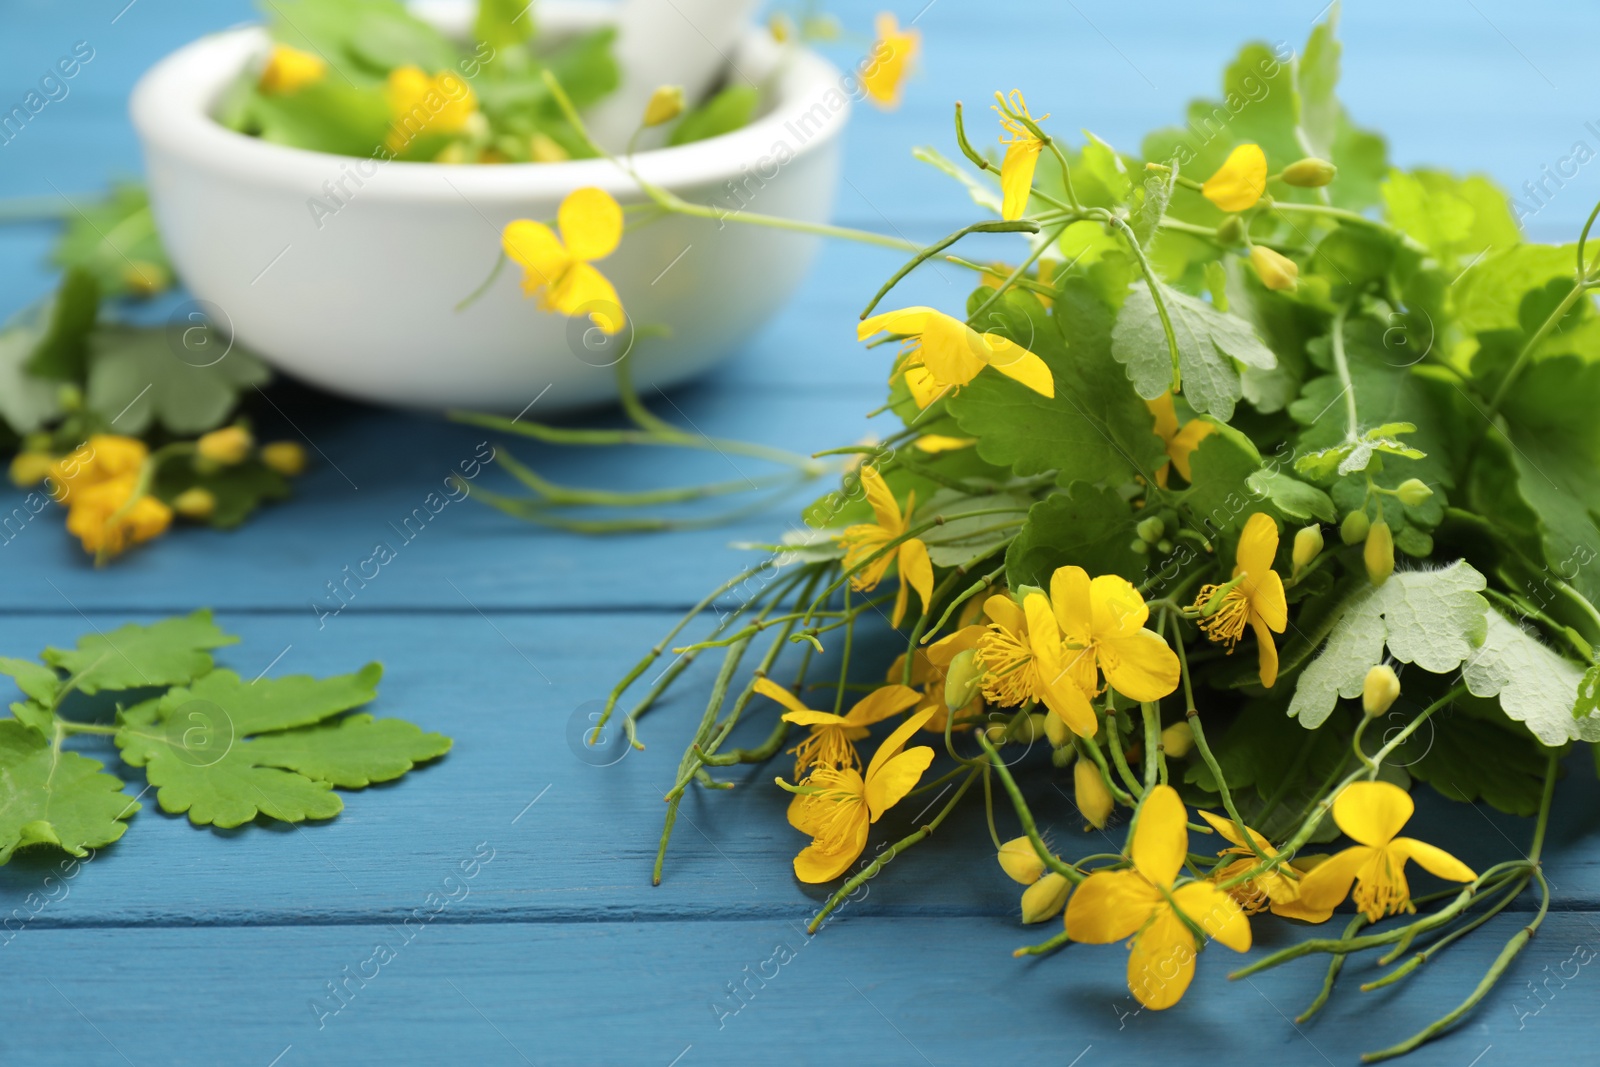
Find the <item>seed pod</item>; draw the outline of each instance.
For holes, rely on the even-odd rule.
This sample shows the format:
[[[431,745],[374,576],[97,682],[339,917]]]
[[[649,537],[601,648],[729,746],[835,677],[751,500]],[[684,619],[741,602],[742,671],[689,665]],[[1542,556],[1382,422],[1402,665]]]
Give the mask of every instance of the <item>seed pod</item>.
[[[1312,525],[1303,528],[1297,532],[1293,545],[1292,556],[1293,569],[1296,574],[1317,558],[1324,546],[1324,538],[1319,525]]]
[[[1370,717],[1377,717],[1388,711],[1400,694],[1401,688],[1399,679],[1393,669],[1387,663],[1371,667],[1364,679],[1362,696],[1364,713]]]
[[[1364,548],[1363,558],[1370,582],[1376,586],[1381,586],[1394,571],[1395,563],[1393,539],[1388,523],[1380,521],[1371,525]]]
[[[1039,880],[1045,870],[1044,864],[1028,837],[1022,836],[1011,840],[1002,845],[998,852],[998,860],[1007,875],[1015,881],[1025,885],[1031,885]]]
[[[1365,541],[1368,535],[1370,523],[1368,517],[1364,511],[1356,511],[1347,515],[1341,525],[1341,539],[1345,545],[1353,545]]]
[[[1288,185],[1304,188],[1312,188],[1326,186],[1336,178],[1337,167],[1328,161],[1313,157],[1306,157],[1285,167],[1281,175],[1282,180]]]
[[[1032,884],[1023,893],[1021,903],[1023,922],[1027,924],[1037,923],[1053,917],[1061,912],[1065,905],[1071,889],[1071,883],[1060,873],[1050,872]]]

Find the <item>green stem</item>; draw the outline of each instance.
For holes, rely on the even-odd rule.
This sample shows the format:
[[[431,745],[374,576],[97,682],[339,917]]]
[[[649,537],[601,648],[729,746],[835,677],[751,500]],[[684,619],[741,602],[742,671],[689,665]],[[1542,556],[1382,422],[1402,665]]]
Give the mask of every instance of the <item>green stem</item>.
[[[836,909],[851,892],[876,875],[901,852],[930,837],[954,808],[979,775],[979,770],[970,773],[951,799],[930,822],[888,848],[859,873],[850,879],[832,896],[824,907],[808,925],[807,932],[814,935],[828,915]]]
[[[1086,876],[1075,867],[1064,862],[1054,855],[1044,843],[1029,808],[1009,770],[1001,759],[999,754],[982,729],[976,729],[974,733],[1012,802],[1015,811],[1024,831],[1042,863],[1051,870],[1064,876],[1074,885],[1081,883]]]
[[[907,263],[897,270],[872,298],[859,317],[864,320],[890,291],[917,267],[967,236],[974,233],[1009,232],[1038,233],[1040,228],[1037,222],[1023,219],[1011,221],[992,221],[976,223],[963,228],[918,251]]]
[[[1355,442],[1359,436],[1359,419],[1355,393],[1344,341],[1344,326],[1347,308],[1340,308],[1333,317],[1331,329],[1331,348],[1333,360],[1345,403],[1347,422],[1347,442]]]
[[[1588,291],[1586,279],[1580,276],[1564,299],[1547,317],[1534,334],[1522,347],[1489,401],[1485,419],[1491,423],[1505,399],[1511,387],[1530,361],[1534,352],[1557,326],[1566,315]]]
[[[1136,236],[1126,222],[1119,217],[1112,215],[1107,217],[1107,222],[1119,230],[1130,250],[1137,260],[1150,292],[1161,322],[1171,359],[1172,375],[1171,391],[1177,395],[1181,390],[1180,352],[1174,329],[1161,292],[1161,282],[1157,277]]]

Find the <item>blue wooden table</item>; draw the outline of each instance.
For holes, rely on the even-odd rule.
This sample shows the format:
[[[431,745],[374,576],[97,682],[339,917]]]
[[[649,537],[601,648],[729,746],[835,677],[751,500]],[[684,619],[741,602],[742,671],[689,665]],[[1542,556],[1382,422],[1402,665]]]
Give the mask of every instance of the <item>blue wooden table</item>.
[[[694,795],[684,808],[663,885],[649,884],[665,789],[710,677],[698,669],[644,726],[647,748],[604,768],[569,745],[569,726],[704,591],[745,563],[729,541],[769,539],[792,520],[785,511],[714,530],[602,541],[533,530],[473,502],[452,503],[337,615],[327,591],[485,439],[470,428],[345,404],[284,385],[273,395],[324,457],[293,498],[231,534],[183,531],[95,573],[48,512],[0,549],[0,653],[25,655],[88,630],[210,605],[244,641],[223,658],[241,672],[331,674],[377,658],[389,667],[376,709],[455,737],[450,756],[394,785],[348,795],[346,811],[328,825],[201,830],[146,803],[125,837],[66,882],[46,882],[58,857],[25,853],[0,870],[0,1062],[8,1064],[702,1063],[801,1062],[1336,1063],[1393,1042],[1461,1000],[1533,903],[1525,901],[1396,989],[1361,995],[1364,967],[1351,966],[1330,1009],[1303,1028],[1290,1023],[1321,981],[1311,960],[1229,987],[1221,952],[1207,953],[1190,997],[1169,1013],[1137,1012],[1124,987],[1122,951],[1079,946],[1043,960],[1014,961],[1009,950],[1042,936],[1017,924],[1017,888],[998,871],[976,808],[896,862],[815,939],[802,931],[822,896],[794,882],[789,862],[798,845],[767,769],[751,769],[733,794]],[[897,114],[860,113],[851,132],[838,221],[928,238],[972,220],[962,194],[907,158],[913,144],[948,145],[950,100],[964,98],[979,121],[989,92],[1020,85],[1034,108],[1128,146],[1216,83],[1222,63],[1247,36],[1301,43],[1322,0],[1278,4],[1006,0],[916,0],[898,13],[925,31],[924,73]],[[1345,16],[1345,98],[1359,120],[1388,132],[1396,162],[1486,170],[1515,191],[1584,142],[1600,148],[1592,62],[1600,10],[1551,0],[1464,0],[1424,5],[1355,3]],[[93,63],[0,154],[0,196],[78,195],[140,168],[124,102],[145,66],[191,37],[250,17],[243,0],[5,0],[0,5],[0,111],[79,40],[93,45]],[[700,430],[811,451],[857,439],[881,394],[883,365],[852,342],[853,313],[897,262],[890,253],[832,246],[790,308],[711,378],[673,394],[672,405]],[[1458,1067],[1544,1061],[1593,1063],[1600,913],[1600,792],[1585,754],[1561,783],[1548,857],[1555,911],[1503,984],[1451,1034],[1409,1061]],[[568,454],[517,443],[516,453],[562,483],[640,485],[729,476],[721,459]],[[1479,866],[1525,846],[1528,822],[1445,802],[1420,789],[1422,832]],[[0,302],[6,312],[48,291],[48,226],[0,228]],[[1574,234],[1600,186],[1592,166],[1531,208],[1529,234],[1548,241]],[[1067,854],[1091,851],[1069,798],[1043,790],[1034,807]],[[912,287],[923,301],[958,307],[968,279],[929,270]],[[1257,952],[1305,935],[1262,921]],[[869,4],[834,2],[849,27],[869,25]]]

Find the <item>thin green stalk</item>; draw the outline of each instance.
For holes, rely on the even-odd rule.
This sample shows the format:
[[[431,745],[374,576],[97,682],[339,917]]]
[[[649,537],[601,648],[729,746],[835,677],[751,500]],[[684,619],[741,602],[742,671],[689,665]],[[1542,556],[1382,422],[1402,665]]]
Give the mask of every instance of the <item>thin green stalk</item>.
[[[1315,1015],[1325,1004],[1329,998],[1334,984],[1343,967],[1347,954],[1343,952],[1334,952],[1331,957],[1322,987],[1312,1003],[1294,1020],[1295,1024],[1303,1024]],[[1346,926],[1342,940],[1350,940],[1356,932],[1366,924],[1365,914],[1357,913]]]
[[[1019,958],[1024,956],[1048,954],[1066,945],[1071,939],[1064,930],[1046,941],[1036,945],[1022,947],[1013,951],[1013,958]]]
[[[1012,802],[1015,811],[1024,831],[1042,863],[1051,870],[1064,876],[1074,885],[1081,883],[1086,876],[1075,867],[1064,862],[1054,855],[1045,844],[1038,830],[1030,810],[1017,785],[999,754],[982,729],[976,729],[974,733]]]
[[[1175,394],[1181,392],[1180,352],[1174,329],[1161,292],[1161,283],[1138,241],[1137,237],[1125,221],[1118,216],[1108,215],[1107,222],[1119,230],[1138,263],[1146,281],[1161,322],[1170,355],[1172,372],[1171,391]]]
[[[1356,397],[1344,342],[1344,326],[1347,309],[1342,306],[1334,315],[1331,326],[1331,350],[1333,360],[1345,403],[1347,424],[1346,435],[1347,442],[1355,442],[1359,437],[1360,431]]]
[[[858,317],[864,321],[888,293],[918,266],[937,255],[966,236],[975,233],[1014,232],[1038,233],[1040,228],[1037,222],[1025,219],[1010,221],[992,221],[977,223],[963,228],[918,251],[909,261],[895,272],[876,293]]]
[[[1507,396],[1511,387],[1530,361],[1537,348],[1555,329],[1566,315],[1588,292],[1587,278],[1580,276],[1566,296],[1548,316],[1536,331],[1521,348],[1488,402],[1485,418],[1491,423]]]
[[[896,842],[878,856],[865,868],[840,887],[808,925],[807,933],[814,934],[828,915],[832,913],[847,896],[862,884],[874,877],[891,861],[902,852],[932,835],[957,804],[978,776],[979,771],[972,771],[953,796],[931,821],[910,835]]]

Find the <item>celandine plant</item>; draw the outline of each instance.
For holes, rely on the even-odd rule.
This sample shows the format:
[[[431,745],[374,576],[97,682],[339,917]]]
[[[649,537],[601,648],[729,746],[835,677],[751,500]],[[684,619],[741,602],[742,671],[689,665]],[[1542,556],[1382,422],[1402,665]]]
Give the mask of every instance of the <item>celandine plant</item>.
[[[896,855],[928,839],[958,805],[983,801],[1001,869],[1021,884],[1024,922],[1063,918],[1060,933],[1020,953],[1045,953],[1068,942],[1129,942],[1128,988],[1152,1010],[1180,1000],[1208,943],[1246,951],[1259,922],[1325,923],[1348,900],[1355,912],[1343,928],[1248,963],[1235,978],[1318,953],[1329,961],[1321,1008],[1347,955],[1373,949],[1392,970],[1364,989],[1400,981],[1533,887],[1541,903],[1458,1008],[1372,1059],[1405,1053],[1452,1025],[1487,993],[1542,922],[1550,897],[1539,863],[1560,761],[1577,742],[1600,742],[1599,579],[1600,323],[1590,293],[1600,282],[1588,224],[1573,246],[1524,244],[1504,197],[1486,178],[1389,169],[1382,139],[1353,125],[1332,93],[1340,57],[1330,18],[1294,58],[1251,44],[1225,73],[1223,100],[1192,105],[1190,127],[1156,132],[1131,156],[1090,135],[1079,148],[1055,140],[1018,95],[996,97],[1004,153],[992,159],[971,148],[957,108],[957,143],[979,174],[920,149],[995,216],[918,252],[865,307],[858,333],[871,348],[891,341],[885,414],[899,423],[881,442],[834,450],[852,460],[841,487],[806,510],[809,532],[710,593],[615,688],[605,715],[705,608],[759,576],[761,586],[677,658],[621,721],[635,745],[638,720],[699,654],[719,649],[724,659],[670,791],[656,879],[685,790],[728,787],[716,769],[793,755],[776,784],[790,793],[801,881],[841,884],[811,928]],[[1404,835],[1419,780],[1447,796],[1537,818],[1525,851],[1477,872],[1439,846]],[[1016,265],[985,267],[964,311],[878,307],[903,276],[972,232],[1010,230],[1029,242]],[[1129,830],[1122,853],[1059,857],[1038,832],[1023,786],[1070,775],[1084,818],[1099,828],[1125,808]],[[563,217],[564,247],[541,233],[537,254],[518,255],[550,307],[588,279]],[[897,803],[956,784],[923,826],[858,866],[877,822]],[[908,630],[902,657],[865,666],[885,683],[861,692],[857,625],[881,615]],[[639,428],[587,443],[619,443],[667,433],[626,393]],[[525,471],[542,500],[525,505],[649,503],[601,494],[554,497]],[[756,714],[772,722],[764,743],[731,748],[733,729]],[[1008,799],[1022,833],[1002,841],[995,797]],[[1418,867],[1450,885],[1414,896],[1407,878]],[[831,682],[813,678],[823,648],[841,652]],[[1216,853],[1190,851],[1190,830],[1222,838]],[[781,652],[800,644],[798,669],[776,677]],[[1048,760],[1017,753],[1042,741]],[[694,209],[651,194],[664,210]]]

